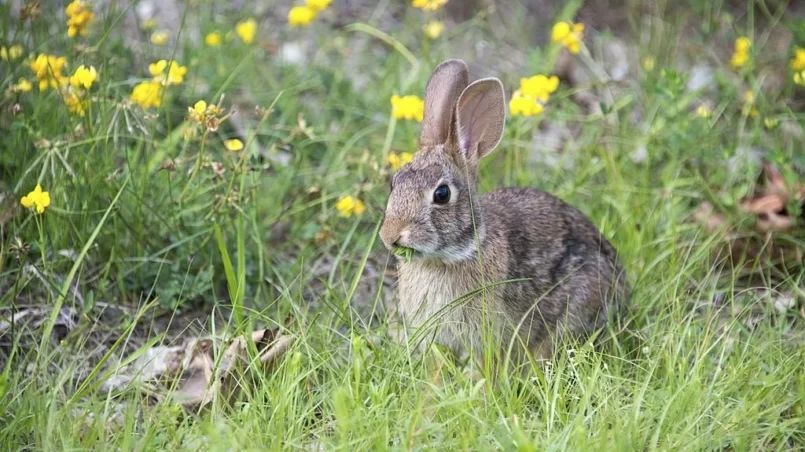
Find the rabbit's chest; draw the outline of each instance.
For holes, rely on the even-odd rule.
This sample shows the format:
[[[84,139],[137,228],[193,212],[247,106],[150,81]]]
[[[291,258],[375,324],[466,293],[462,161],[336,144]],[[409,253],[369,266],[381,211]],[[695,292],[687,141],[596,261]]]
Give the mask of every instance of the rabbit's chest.
[[[468,344],[480,340],[480,310],[477,297],[471,294],[480,286],[478,274],[471,269],[457,271],[443,267],[429,267],[425,265],[411,263],[400,266],[399,279],[400,311],[409,327],[428,329],[438,343],[459,352]]]

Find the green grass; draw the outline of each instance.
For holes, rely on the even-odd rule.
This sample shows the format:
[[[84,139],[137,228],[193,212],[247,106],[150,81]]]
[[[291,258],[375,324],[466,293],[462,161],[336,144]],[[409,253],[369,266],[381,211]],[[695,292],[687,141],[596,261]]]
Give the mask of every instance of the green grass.
[[[137,46],[124,45],[122,10],[99,11],[88,37],[68,41],[61,9],[42,1],[42,19],[22,23],[7,3],[0,5],[0,33],[29,52],[66,56],[70,71],[83,64],[96,66],[100,75],[84,118],[70,113],[56,90],[2,94],[0,107],[0,324],[25,311],[35,319],[0,331],[0,442],[7,450],[261,450],[265,449],[746,450],[788,450],[805,448],[805,331],[801,315],[804,270],[801,263],[779,265],[753,251],[731,259],[723,249],[737,232],[763,247],[801,248],[805,243],[801,225],[767,239],[736,206],[755,190],[761,167],[740,149],[761,148],[790,185],[803,177],[802,138],[784,131],[801,127],[803,118],[786,62],[794,50],[775,51],[768,40],[787,26],[799,37],[801,25],[780,14],[779,6],[760,2],[727,21],[724,9],[709,4],[678,12],[656,6],[627,33],[640,58],[653,57],[651,72],[633,67],[626,83],[597,79],[578,87],[563,82],[540,118],[510,117],[502,146],[481,166],[481,191],[507,185],[526,185],[548,190],[587,213],[619,250],[635,293],[628,315],[604,331],[600,343],[564,343],[548,365],[534,369],[530,377],[480,377],[433,346],[422,355],[390,339],[392,289],[380,281],[396,259],[379,244],[377,234],[389,188],[388,152],[415,152],[419,123],[390,119],[390,96],[422,93],[429,73],[442,59],[464,55],[480,40],[505,52],[522,51],[520,71],[496,71],[510,96],[522,77],[551,72],[560,48],[532,44],[533,24],[517,20],[502,31],[487,13],[449,27],[438,41],[426,41],[421,32],[425,14],[408,6],[395,26],[382,19],[391,9],[360,10],[360,23],[338,28],[335,5],[306,29],[290,29],[275,19],[260,20],[256,41],[246,45],[235,37],[212,49],[189,38],[218,29],[225,34],[249,12],[202,0],[183,10],[181,31],[167,47],[153,46],[145,32]],[[154,401],[132,386],[104,394],[97,379],[159,342],[176,344],[199,333],[189,315],[201,311],[221,321],[203,326],[209,333],[230,335],[279,326],[290,313],[295,346],[271,369],[239,373],[243,391],[232,404],[218,394],[204,410],[189,412],[169,401]],[[144,110],[125,102],[135,84],[148,78],[147,63],[173,57],[189,69],[182,85],[168,87],[159,109]],[[539,124],[566,125],[579,133],[553,156],[555,164],[532,160]],[[201,99],[218,104],[236,114],[209,134],[185,121],[188,107]],[[687,93],[681,61],[705,61],[714,67],[713,84],[706,91]],[[743,34],[754,38],[754,66],[736,73],[728,64],[732,41]],[[572,60],[600,75],[606,33],[587,38],[588,48]],[[710,233],[690,218],[704,201],[713,204],[731,226]],[[42,216],[13,205],[39,182],[53,201]],[[33,75],[24,59],[0,61],[2,89]],[[307,41],[305,66],[294,65],[272,47]],[[341,196],[362,199],[367,212],[345,219],[334,207]],[[604,103],[600,112],[589,112],[574,101],[573,94],[590,92]],[[773,305],[780,294],[793,294],[800,303],[781,313]],[[744,108],[742,92],[754,89],[757,117]],[[237,137],[246,144],[242,152],[227,151],[222,140]],[[701,101],[708,100],[713,116],[699,119],[694,112]],[[64,326],[63,312],[75,312],[74,325]],[[763,82],[777,75],[784,82],[769,89]],[[578,3],[564,9],[561,17],[573,17]],[[642,145],[647,149],[643,161],[632,156]],[[788,210],[796,217],[800,209],[792,199]]]

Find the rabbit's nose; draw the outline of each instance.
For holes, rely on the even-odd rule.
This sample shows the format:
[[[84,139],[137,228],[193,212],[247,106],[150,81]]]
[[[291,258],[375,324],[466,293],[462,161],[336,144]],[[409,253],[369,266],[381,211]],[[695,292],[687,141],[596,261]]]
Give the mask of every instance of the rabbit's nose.
[[[386,248],[391,249],[396,245],[397,245],[402,235],[402,224],[397,220],[387,218],[382,225],[380,232],[380,237]]]

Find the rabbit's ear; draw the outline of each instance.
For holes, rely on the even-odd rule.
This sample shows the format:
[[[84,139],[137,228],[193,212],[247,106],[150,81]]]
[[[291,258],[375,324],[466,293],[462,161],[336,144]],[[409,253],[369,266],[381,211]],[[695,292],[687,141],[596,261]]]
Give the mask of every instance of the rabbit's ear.
[[[444,144],[448,139],[453,118],[453,113],[459,97],[468,84],[468,67],[463,61],[456,59],[451,59],[443,62],[435,69],[427,82],[424,103],[424,114],[420,142],[425,145],[433,145]]]
[[[477,162],[490,153],[500,142],[503,134],[505,123],[505,100],[504,89],[501,82],[496,78],[486,78],[475,81],[464,90],[459,99],[456,108],[456,125],[458,146],[464,157],[471,162]]]

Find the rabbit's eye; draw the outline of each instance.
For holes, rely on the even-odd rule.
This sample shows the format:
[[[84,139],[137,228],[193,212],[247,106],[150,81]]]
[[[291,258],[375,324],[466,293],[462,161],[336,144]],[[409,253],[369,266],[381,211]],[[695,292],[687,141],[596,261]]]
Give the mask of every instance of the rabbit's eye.
[[[441,185],[437,187],[433,194],[433,202],[437,204],[446,204],[450,199],[450,188],[446,185]]]

